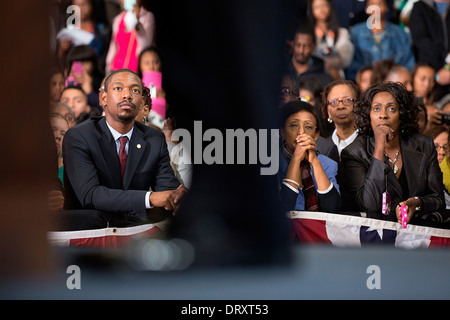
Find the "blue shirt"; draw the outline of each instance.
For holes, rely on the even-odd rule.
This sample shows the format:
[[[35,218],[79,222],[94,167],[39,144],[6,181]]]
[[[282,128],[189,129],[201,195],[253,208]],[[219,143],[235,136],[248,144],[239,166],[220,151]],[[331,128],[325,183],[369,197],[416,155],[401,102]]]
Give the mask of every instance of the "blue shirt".
[[[448,4],[449,3],[445,3],[434,1],[435,4],[437,9],[442,17],[443,17],[445,12],[446,12]]]
[[[339,186],[336,180],[336,177],[338,168],[338,164],[333,160],[321,154],[317,155],[317,156],[324,170],[326,175],[330,181],[339,193]],[[287,169],[289,165],[287,161],[283,156],[280,151],[279,170],[278,175],[281,185],[283,179],[286,175]],[[300,187],[294,211],[295,210],[305,210],[305,201],[303,193]],[[314,182],[316,189],[317,193],[317,185],[314,174],[314,170],[312,168],[312,173]]]
[[[390,22],[386,21],[385,27],[380,43],[376,42],[372,33],[365,22],[360,23],[355,25],[351,31],[351,38],[355,48],[355,54],[352,63],[347,69],[347,78],[351,80],[355,80],[356,74],[359,69],[365,65],[369,65],[376,61],[387,59],[392,59],[396,62],[411,70],[415,63],[415,60],[412,48],[412,38],[410,33],[403,30],[398,26]]]

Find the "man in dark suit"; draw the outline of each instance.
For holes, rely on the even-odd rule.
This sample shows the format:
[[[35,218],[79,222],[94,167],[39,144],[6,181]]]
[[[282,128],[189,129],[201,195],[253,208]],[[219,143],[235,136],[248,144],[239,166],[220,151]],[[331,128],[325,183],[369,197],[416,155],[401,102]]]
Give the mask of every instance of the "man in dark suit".
[[[135,121],[136,116],[144,102],[142,81],[133,71],[123,69],[111,73],[105,80],[105,88],[101,95],[101,100],[104,106],[105,117],[92,118],[72,128],[66,133],[63,144],[64,178],[66,193],[65,209],[93,209],[113,213],[120,213],[139,220],[146,220],[146,209],[158,207],[176,211],[187,189],[179,183],[173,172],[164,135],[160,132]]]

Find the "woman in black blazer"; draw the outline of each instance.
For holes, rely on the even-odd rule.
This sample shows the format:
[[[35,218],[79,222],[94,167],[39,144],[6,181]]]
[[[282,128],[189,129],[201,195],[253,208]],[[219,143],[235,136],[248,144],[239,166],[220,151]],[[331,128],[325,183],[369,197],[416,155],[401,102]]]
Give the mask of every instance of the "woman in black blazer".
[[[400,83],[386,82],[373,85],[364,93],[354,109],[356,117],[356,123],[360,131],[358,138],[343,150],[341,155],[342,167],[342,193],[343,201],[351,201],[354,211],[365,211],[369,217],[400,222],[400,205],[407,205],[408,217],[408,223],[421,224],[421,216],[444,208],[444,198],[442,178],[432,138],[418,134],[418,127],[417,120],[419,111],[417,103],[413,95]],[[390,210],[385,214],[381,213],[383,193],[387,191],[391,197]]]

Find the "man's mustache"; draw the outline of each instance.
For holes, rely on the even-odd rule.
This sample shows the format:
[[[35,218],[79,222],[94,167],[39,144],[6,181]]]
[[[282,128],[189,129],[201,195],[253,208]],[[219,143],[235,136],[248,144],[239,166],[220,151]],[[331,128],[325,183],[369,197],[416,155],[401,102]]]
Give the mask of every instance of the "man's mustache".
[[[129,101],[123,101],[117,104],[118,107],[122,107],[123,105],[127,105],[131,106],[135,109],[136,109],[136,105],[133,103]]]

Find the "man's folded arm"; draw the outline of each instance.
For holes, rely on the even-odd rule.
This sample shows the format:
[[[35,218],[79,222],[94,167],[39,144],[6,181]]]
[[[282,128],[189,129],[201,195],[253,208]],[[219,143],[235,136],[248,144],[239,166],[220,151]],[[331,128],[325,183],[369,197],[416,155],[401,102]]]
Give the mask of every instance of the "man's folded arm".
[[[97,174],[97,170],[89,153],[88,142],[77,132],[68,133],[65,137],[63,145],[64,155],[64,166],[65,176],[74,192],[79,202],[84,209],[93,209],[110,212],[118,212],[145,211],[146,206],[145,199],[147,191],[143,190],[132,190],[112,189],[100,185]]]

